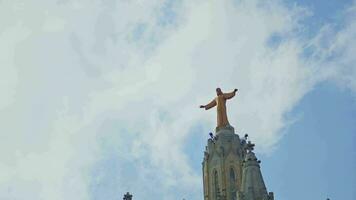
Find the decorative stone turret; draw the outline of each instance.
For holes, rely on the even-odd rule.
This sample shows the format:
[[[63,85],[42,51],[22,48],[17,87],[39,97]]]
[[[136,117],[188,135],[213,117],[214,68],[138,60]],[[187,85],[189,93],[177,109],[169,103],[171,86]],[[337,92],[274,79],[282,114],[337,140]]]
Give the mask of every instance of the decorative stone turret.
[[[267,190],[265,185],[263,179],[260,169],[259,161],[254,154],[251,149],[246,155],[243,164],[242,182],[241,189],[244,198],[241,198],[241,200],[273,200],[273,193],[267,194]]]
[[[132,200],[132,195],[128,192],[124,195],[123,200]]]
[[[261,173],[259,163],[254,153],[252,152],[254,145],[249,142],[247,144],[244,139],[240,139],[238,135],[234,133],[234,128],[229,125],[217,128],[215,136],[209,139],[204,154],[204,159],[202,163],[204,195],[204,200],[273,200],[273,193],[268,194]]]

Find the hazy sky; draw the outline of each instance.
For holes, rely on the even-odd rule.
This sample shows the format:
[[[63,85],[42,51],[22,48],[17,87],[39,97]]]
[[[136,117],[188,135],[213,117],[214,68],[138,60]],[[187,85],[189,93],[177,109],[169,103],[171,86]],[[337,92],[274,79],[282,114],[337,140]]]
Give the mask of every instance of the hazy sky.
[[[349,0],[298,0],[90,0],[0,0],[0,200],[119,200],[129,190],[137,200],[174,200],[179,199],[196,200],[203,199],[201,169],[204,148],[209,132],[215,129],[215,110],[205,111],[197,107],[208,102],[215,96],[215,87],[221,87],[224,92],[239,88],[237,96],[228,103],[229,120],[240,136],[247,133],[255,144],[268,190],[274,192],[276,199],[300,200],[333,199],[356,200],[356,2]]]

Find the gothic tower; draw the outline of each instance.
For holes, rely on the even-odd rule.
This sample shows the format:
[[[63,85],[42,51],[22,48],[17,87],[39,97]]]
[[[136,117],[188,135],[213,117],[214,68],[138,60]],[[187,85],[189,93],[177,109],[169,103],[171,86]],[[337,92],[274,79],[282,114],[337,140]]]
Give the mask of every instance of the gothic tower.
[[[204,154],[204,159],[202,164],[203,176],[204,200],[274,200],[273,193],[268,193],[264,183],[259,164],[260,163],[253,152],[252,153],[254,145],[244,139],[240,139],[238,135],[234,133],[234,128],[229,125],[222,127],[217,127],[215,136],[209,139]]]

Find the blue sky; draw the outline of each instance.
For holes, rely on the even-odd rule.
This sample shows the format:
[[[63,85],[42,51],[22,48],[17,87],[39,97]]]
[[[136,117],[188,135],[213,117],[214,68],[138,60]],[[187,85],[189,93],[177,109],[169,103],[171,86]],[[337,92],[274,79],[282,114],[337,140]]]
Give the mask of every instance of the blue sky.
[[[274,190],[281,199],[298,199],[302,198],[311,199],[326,199],[326,197],[333,199],[341,198],[344,199],[353,199],[355,196],[355,180],[356,176],[354,170],[356,165],[355,154],[355,112],[356,114],[354,95],[346,90],[342,90],[334,85],[329,83],[323,83],[319,85],[298,104],[289,115],[300,115],[300,120],[288,128],[284,137],[281,141],[278,148],[272,155],[260,157],[265,161],[262,164],[266,181]]]
[[[239,87],[239,93],[228,105],[229,120],[240,136],[247,132],[255,144],[258,158],[262,160],[262,171],[268,190],[274,192],[276,199],[333,199],[354,200],[356,195],[356,57],[356,1],[347,0],[329,1],[251,0],[149,0],[96,0],[91,2],[70,0],[46,1],[5,0],[0,3],[0,200],[26,199],[77,200],[121,199],[128,190],[134,194],[134,199],[202,199],[201,163],[208,133],[215,128],[215,112],[198,110],[198,105],[208,103],[214,96],[214,89],[219,86],[226,92]]]

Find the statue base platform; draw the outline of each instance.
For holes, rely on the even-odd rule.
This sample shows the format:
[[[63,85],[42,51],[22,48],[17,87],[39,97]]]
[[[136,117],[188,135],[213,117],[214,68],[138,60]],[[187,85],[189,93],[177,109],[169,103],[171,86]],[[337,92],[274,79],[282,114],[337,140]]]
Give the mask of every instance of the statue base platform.
[[[216,127],[215,131],[216,135],[228,133],[233,134],[235,133],[234,128],[234,127],[230,125],[227,125],[223,127]]]

